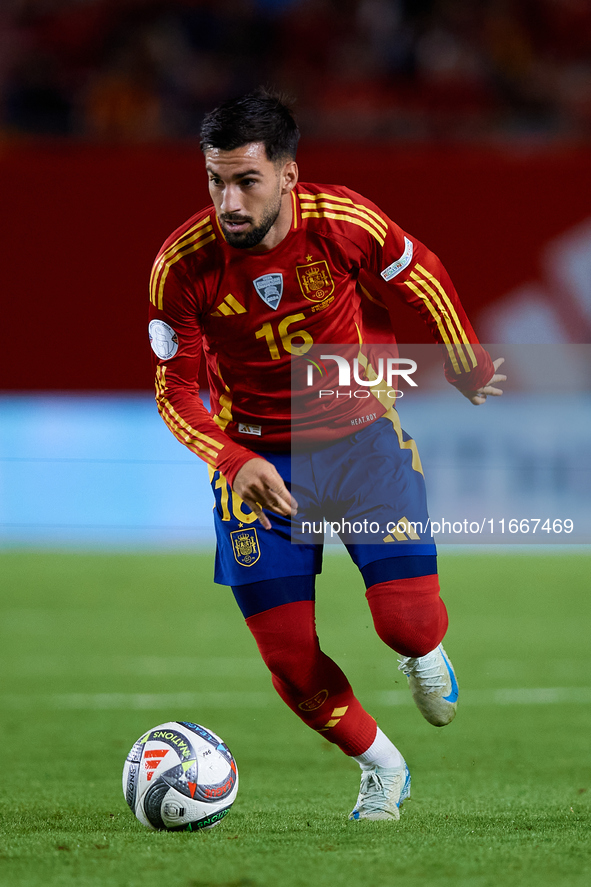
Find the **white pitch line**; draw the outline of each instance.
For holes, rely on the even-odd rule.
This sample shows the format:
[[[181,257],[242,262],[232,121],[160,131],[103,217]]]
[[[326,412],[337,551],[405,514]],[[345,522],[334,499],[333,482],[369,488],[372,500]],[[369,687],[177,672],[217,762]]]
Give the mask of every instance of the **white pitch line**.
[[[265,692],[257,692],[223,691],[218,693],[214,692],[198,693],[184,692],[172,694],[150,694],[104,693],[86,694],[80,693],[50,694],[46,696],[8,695],[0,697],[0,707],[23,709],[29,708],[33,704],[47,709],[68,710],[144,710],[164,708],[263,708],[273,701],[273,694]]]
[[[211,708],[258,709],[272,705],[279,700],[272,692],[259,692],[221,691],[200,693],[184,692],[171,694],[83,693],[71,693],[42,695],[10,694],[0,696],[0,709],[25,710],[32,706],[55,710],[152,710],[164,708],[204,709]],[[484,705],[536,705],[559,704],[591,704],[591,687],[562,687],[558,688],[519,688],[479,690],[469,689],[460,691],[461,706]],[[362,701],[387,707],[413,704],[410,692],[405,690],[375,692],[362,697]]]

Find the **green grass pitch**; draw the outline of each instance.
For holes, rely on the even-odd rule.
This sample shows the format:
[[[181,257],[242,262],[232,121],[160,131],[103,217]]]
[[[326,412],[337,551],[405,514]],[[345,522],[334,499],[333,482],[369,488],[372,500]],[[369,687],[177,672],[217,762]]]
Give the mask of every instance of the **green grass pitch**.
[[[399,823],[347,822],[359,785],[358,766],[300,723],[273,693],[268,676],[228,589],[213,585],[211,554],[110,554],[4,553],[0,557],[2,579],[0,641],[1,676],[0,885],[5,887],[310,887],[347,884],[374,887],[522,887],[591,884],[590,800],[591,679],[589,554],[443,554],[440,558],[443,593],[452,619],[445,645],[456,667],[463,696],[456,721],[442,730],[429,726],[413,706],[393,656],[374,635],[359,576],[346,557],[328,556],[319,585],[318,621],[322,647],[343,666],[359,696],[407,758],[413,777],[413,794]],[[123,761],[134,740],[149,728],[166,720],[195,719],[222,735],[237,759],[242,783],[232,812],[219,826],[207,833],[154,833],[141,826],[125,806],[120,783]]]

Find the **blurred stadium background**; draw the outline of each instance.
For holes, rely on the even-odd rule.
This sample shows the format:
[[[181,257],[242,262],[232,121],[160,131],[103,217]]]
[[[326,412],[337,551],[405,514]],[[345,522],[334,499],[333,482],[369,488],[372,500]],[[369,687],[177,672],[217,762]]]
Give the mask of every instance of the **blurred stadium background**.
[[[304,135],[299,159],[302,179],[348,184],[368,196],[442,257],[483,342],[580,346],[591,341],[591,11],[587,0],[220,0],[2,0],[0,15],[0,212],[5,283],[2,288],[2,396],[0,400],[0,544],[6,546],[165,547],[210,542],[210,497],[204,468],[170,435],[155,413],[145,322],[148,274],[153,257],[167,234],[208,200],[197,143],[202,114],[222,99],[265,82],[291,93]],[[569,365],[576,383],[548,396],[546,382],[514,364],[508,399],[476,413],[452,391],[408,404],[408,430],[416,435],[429,473],[432,513],[450,501],[469,509],[491,489],[506,517],[571,517],[589,513],[591,430],[588,353]],[[401,307],[399,341],[425,342],[425,330]],[[516,490],[520,497],[498,501],[499,490]],[[495,453],[495,473],[481,480]],[[432,419],[445,411],[445,427]],[[537,514],[522,513],[533,502]]]

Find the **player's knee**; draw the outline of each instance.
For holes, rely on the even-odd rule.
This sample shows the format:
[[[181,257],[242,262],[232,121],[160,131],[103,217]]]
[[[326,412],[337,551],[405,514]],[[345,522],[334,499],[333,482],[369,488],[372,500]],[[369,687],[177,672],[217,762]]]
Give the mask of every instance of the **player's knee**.
[[[447,611],[445,605],[439,596],[438,576],[434,575],[377,584],[369,588],[366,595],[370,606],[376,632],[383,642],[403,656],[419,657],[425,655],[437,646],[444,637],[448,623]]]
[[[445,634],[447,622],[438,617],[418,625],[404,619],[400,619],[386,625],[376,624],[376,631],[384,643],[403,656],[418,657],[425,655],[438,646]]]

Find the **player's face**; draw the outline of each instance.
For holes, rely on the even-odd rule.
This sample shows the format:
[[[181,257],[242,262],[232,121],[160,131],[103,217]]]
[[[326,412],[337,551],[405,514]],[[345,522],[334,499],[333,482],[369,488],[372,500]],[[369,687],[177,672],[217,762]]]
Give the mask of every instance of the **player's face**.
[[[209,179],[209,189],[224,235],[231,246],[243,249],[249,249],[259,246],[269,249],[285,236],[291,222],[291,204],[285,201],[297,180],[297,167],[293,161],[274,163],[267,158],[264,144],[256,142],[228,151],[212,148],[205,152],[206,166]]]

